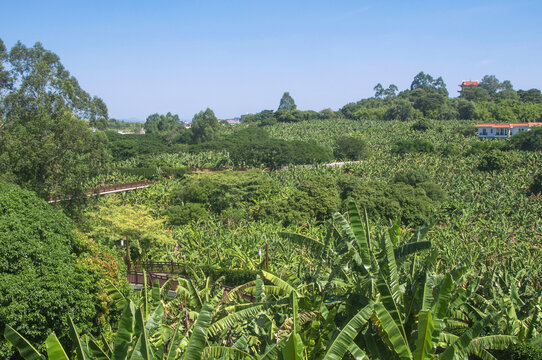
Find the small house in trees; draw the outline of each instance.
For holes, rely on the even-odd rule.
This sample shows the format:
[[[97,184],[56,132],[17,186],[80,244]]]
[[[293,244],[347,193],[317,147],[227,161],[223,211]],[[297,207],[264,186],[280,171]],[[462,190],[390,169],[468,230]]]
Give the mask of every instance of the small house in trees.
[[[496,123],[492,124],[477,124],[476,126],[478,129],[478,138],[507,138],[518,133],[519,132],[532,130],[531,129],[536,126],[542,126],[542,123]]]
[[[461,93],[464,87],[474,86],[478,86],[479,84],[480,83],[476,80],[472,81],[468,81],[464,80],[461,84],[457,85],[462,89],[457,92]]]

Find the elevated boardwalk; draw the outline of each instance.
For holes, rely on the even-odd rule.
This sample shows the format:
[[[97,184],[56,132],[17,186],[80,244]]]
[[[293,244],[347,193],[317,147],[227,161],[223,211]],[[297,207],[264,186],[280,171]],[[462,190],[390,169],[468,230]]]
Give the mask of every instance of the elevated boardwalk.
[[[144,285],[145,279],[145,274],[147,278],[146,281],[150,288],[157,279],[161,288],[167,281],[171,280],[169,292],[170,296],[175,296],[176,292],[175,292],[179,284],[175,279],[180,278],[189,279],[189,277],[177,273],[181,268],[185,267],[185,264],[173,262],[136,262],[130,261],[128,264],[128,269],[125,277],[134,289],[139,289]],[[255,301],[254,295],[244,292],[239,292],[239,295],[244,299],[251,302]],[[233,290],[235,287],[219,283],[220,287],[224,289],[226,294]],[[143,273],[143,269],[147,269],[147,273]],[[157,270],[157,273],[152,272],[152,270]]]
[[[155,181],[138,181],[140,182],[135,182],[115,185],[102,187],[87,192],[87,196],[93,196],[109,194],[114,193],[125,192],[133,190],[142,188],[146,188],[157,182]],[[67,198],[51,198],[47,201],[50,203],[54,203],[58,201],[70,200],[72,198],[68,196]]]

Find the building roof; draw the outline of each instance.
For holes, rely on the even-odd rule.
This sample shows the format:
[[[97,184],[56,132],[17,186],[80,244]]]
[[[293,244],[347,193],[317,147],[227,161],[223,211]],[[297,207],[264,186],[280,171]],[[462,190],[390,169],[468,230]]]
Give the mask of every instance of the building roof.
[[[464,81],[458,86],[475,86],[479,85],[478,81]]]
[[[487,124],[477,124],[476,127],[482,127],[503,128],[524,127],[537,126],[542,126],[542,123],[492,123],[494,124],[489,123]]]

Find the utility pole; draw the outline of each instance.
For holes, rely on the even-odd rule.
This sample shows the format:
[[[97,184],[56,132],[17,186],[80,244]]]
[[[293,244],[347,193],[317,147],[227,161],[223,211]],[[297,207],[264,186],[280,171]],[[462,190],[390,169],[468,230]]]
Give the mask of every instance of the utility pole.
[[[266,249],[266,270],[269,270],[268,266],[269,264],[269,250],[267,242],[265,245]]]
[[[130,270],[131,262],[129,248],[129,242],[128,235],[126,235],[126,260],[128,268],[128,270]]]

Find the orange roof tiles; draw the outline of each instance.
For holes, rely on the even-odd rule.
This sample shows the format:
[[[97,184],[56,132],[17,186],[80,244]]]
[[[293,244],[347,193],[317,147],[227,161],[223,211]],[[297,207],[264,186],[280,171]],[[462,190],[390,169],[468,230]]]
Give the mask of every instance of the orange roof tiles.
[[[464,81],[458,86],[474,86],[479,85],[478,81]]]

